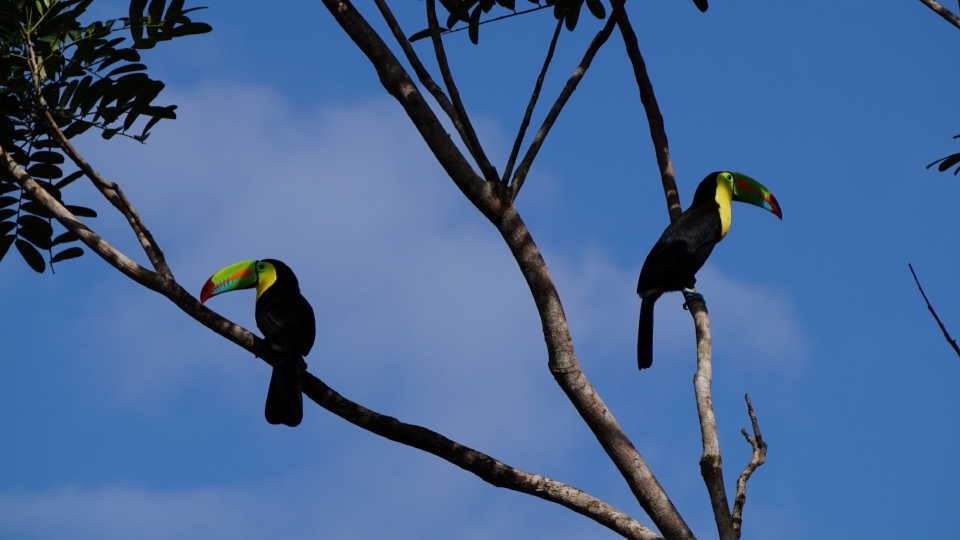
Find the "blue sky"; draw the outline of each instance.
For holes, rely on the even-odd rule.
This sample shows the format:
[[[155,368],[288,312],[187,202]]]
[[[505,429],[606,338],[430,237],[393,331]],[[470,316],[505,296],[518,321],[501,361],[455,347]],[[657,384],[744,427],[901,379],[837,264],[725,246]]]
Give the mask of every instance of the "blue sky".
[[[957,75],[949,68],[960,33],[918,2],[876,3],[717,1],[703,15],[687,0],[636,1],[628,6],[664,115],[684,206],[707,171],[732,168],[757,178],[775,193],[783,208],[783,223],[754,207],[736,206],[731,231],[699,275],[714,327],[714,395],[729,486],[750,457],[738,429],[748,423],[741,396],[749,391],[770,447],[768,460],[749,483],[744,539],[955,537],[959,392],[955,389],[960,363],[929,316],[906,268],[912,262],[945,323],[960,335],[956,248],[960,179],[924,170],[924,164],[958,150]],[[211,273],[240,259],[275,257],[291,264],[318,316],[318,342],[307,360],[312,371],[338,391],[375,410],[426,426],[518,467],[575,485],[650,523],[549,374],[537,316],[520,273],[495,229],[456,190],[368,64],[318,2],[301,2],[273,12],[254,2],[221,2],[199,15],[215,32],[151,51],[144,59],[168,86],[160,100],[180,105],[178,121],[159,124],[147,145],[82,137],[77,146],[107,178],[121,184],[161,243],[179,281],[196,292]],[[443,461],[375,437],[307,402],[304,423],[294,430],[269,426],[261,416],[270,367],[201,327],[166,301],[89,255],[39,276],[13,255],[0,263],[0,332],[6,352],[0,366],[0,537],[20,539],[225,538],[614,538],[606,529],[555,505],[489,486]],[[668,223],[659,178],[635,84],[617,33],[598,56],[543,148],[517,202],[557,281],[583,368],[700,538],[716,535],[699,469],[699,434],[691,382],[695,366],[693,326],[678,294],[658,302],[654,367],[640,374],[635,370],[636,278],[646,253]],[[477,47],[462,33],[446,39],[460,89],[490,155],[501,170],[553,28],[551,16],[541,13],[484,27]],[[585,16],[576,32],[563,34],[543,97],[550,103],[601,23]],[[86,184],[70,190],[102,213],[90,225],[128,254],[146,263],[120,217]],[[214,298],[210,307],[253,330],[252,292]],[[422,1],[394,8],[408,34],[422,28]],[[120,17],[127,5],[100,0],[96,13]],[[372,2],[357,3],[368,20],[378,21]]]

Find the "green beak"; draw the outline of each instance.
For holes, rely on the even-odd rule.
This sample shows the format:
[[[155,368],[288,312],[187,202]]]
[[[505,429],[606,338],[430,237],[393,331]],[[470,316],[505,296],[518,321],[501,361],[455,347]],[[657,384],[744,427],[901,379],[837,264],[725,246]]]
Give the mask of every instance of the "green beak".
[[[204,285],[201,291],[200,298],[201,304],[211,297],[226,292],[242,289],[252,288],[257,284],[258,276],[256,269],[257,261],[254,260],[237,263],[229,266],[214,274]]]
[[[752,204],[765,209],[775,214],[778,218],[782,220],[782,215],[780,207],[776,199],[770,191],[760,183],[753,179],[741,173],[731,172],[734,178],[733,189],[733,200]]]

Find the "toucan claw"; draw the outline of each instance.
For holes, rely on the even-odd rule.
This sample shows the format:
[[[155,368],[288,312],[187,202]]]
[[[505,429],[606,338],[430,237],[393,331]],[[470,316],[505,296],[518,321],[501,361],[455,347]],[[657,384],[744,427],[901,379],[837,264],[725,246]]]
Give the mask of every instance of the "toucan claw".
[[[695,301],[705,302],[704,297],[693,288],[685,288],[681,291],[684,296],[685,301],[682,307],[685,310],[689,310],[688,302]]]

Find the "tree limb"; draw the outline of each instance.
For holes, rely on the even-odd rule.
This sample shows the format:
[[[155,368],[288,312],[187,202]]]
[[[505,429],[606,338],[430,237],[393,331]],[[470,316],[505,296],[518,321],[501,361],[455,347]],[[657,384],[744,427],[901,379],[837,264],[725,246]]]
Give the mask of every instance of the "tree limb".
[[[707,487],[719,534],[720,540],[737,540],[723,481],[721,454],[711,393],[712,369],[712,343],[709,318],[705,302],[702,298],[691,295],[685,295],[686,303],[695,321],[697,345],[697,371],[694,377],[694,385],[698,414],[700,422],[703,450],[700,460],[701,473]]]
[[[743,427],[741,431],[747,442],[751,444],[753,451],[752,458],[738,479],[736,495],[732,515],[733,526],[738,540],[741,536],[742,512],[746,497],[746,483],[755,470],[764,463],[767,451],[767,443],[763,441],[758,423],[749,395],[744,395],[751,421],[754,437],[750,436]]]
[[[526,132],[530,122],[532,114],[539,97],[543,82],[553,56],[557,42],[563,26],[564,17],[560,17],[557,22],[556,28],[551,40],[544,63],[536,83],[523,118],[516,138],[505,168],[501,182],[506,186],[513,172],[513,168]]]
[[[385,0],[374,0],[384,19],[414,70],[419,80],[435,99],[441,108],[445,112],[464,141],[468,141],[468,135],[453,106],[443,91],[432,78],[420,60],[395,18]]]
[[[435,0],[426,0],[427,17],[431,37],[440,71],[448,91],[458,119],[462,122],[463,128],[462,137],[465,133],[464,142],[488,182],[498,182],[499,178],[494,168],[486,156],[464,107],[450,69],[445,52],[436,15]]]
[[[322,407],[361,428],[394,441],[431,453],[477,476],[492,485],[528,494],[564,506],[605,526],[624,537],[639,540],[654,540],[659,538],[656,534],[617,509],[576,488],[560,482],[516,469],[423,427],[403,423],[365,408],[343,397],[310,373],[303,374],[303,391],[312,400]],[[274,351],[259,338],[244,328],[226,319],[203,305],[172,278],[164,278],[139,266],[98,236],[57,201],[0,147],[0,157],[3,167],[28,194],[53,213],[58,221],[66,228],[77,233],[83,243],[113,266],[138,283],[165,296],[195,320],[272,365],[276,361]]]
[[[536,157],[546,137],[566,103],[579,84],[600,48],[608,39],[616,22],[618,13],[624,9],[622,3],[614,7],[613,12],[604,25],[591,42],[586,51],[582,60],[569,79],[545,118],[513,176],[510,188],[511,199],[515,200]]]
[[[682,212],[674,174],[674,168],[670,157],[667,136],[665,132],[664,123],[645,64],[639,48],[637,37],[632,28],[626,10],[621,10],[617,23],[624,41],[628,55],[633,67],[640,94],[640,98],[645,110],[660,172],[671,221],[675,220]]]
[[[933,316],[940,328],[945,338],[959,356],[960,356],[960,347],[954,339],[952,338],[944,324],[943,324],[926,296],[914,271],[911,264],[907,264],[922,296],[925,301],[929,311]]]
[[[28,64],[34,84],[37,108],[40,112],[40,118],[49,133],[57,142],[60,147],[84,173],[107,200],[115,206],[127,220],[154,268],[162,276],[173,277],[162,251],[150,232],[143,223],[138,213],[117,184],[109,182],[98,173],[82,157],[60,129],[49,110],[41,89],[39,71],[34,49],[27,35],[21,30],[22,37],[28,50]]]
[[[949,22],[958,28],[960,28],[960,18],[935,0],[920,0],[920,1]]]
[[[596,436],[664,537],[670,539],[692,539],[692,534],[612,415],[580,369],[576,358],[558,294],[541,255],[512,204],[500,199],[491,182],[485,182],[477,176],[448,136],[402,67],[378,35],[356,10],[349,0],[322,0],[336,21],[367,57],[377,71],[384,87],[401,105],[445,171],[466,196],[498,229],[510,248],[529,286],[541,318],[551,371],[558,383]]]

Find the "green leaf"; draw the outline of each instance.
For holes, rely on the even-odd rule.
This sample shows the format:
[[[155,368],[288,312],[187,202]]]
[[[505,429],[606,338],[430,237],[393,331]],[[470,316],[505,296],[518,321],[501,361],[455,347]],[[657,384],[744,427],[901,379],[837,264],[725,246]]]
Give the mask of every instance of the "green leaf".
[[[59,178],[63,176],[62,170],[55,165],[51,165],[46,163],[38,163],[29,167],[27,171],[33,178],[52,179]]]
[[[16,227],[16,223],[11,221],[0,222],[0,236],[3,236],[7,234],[11,231]]]
[[[565,25],[569,31],[573,31],[577,24],[582,7],[584,3],[584,0],[572,0],[569,4],[566,14]]]
[[[146,65],[138,63],[133,63],[115,69],[108,73],[106,77],[112,77],[116,75],[138,71],[146,70]]]
[[[18,235],[28,240],[33,244],[42,249],[46,250],[52,248],[52,226],[45,220],[36,216],[30,215],[21,215],[18,221]]]
[[[7,196],[2,196],[4,197],[0,197],[0,209],[11,205],[19,201],[19,198]]]
[[[71,231],[66,231],[53,239],[52,244],[54,246],[79,240],[79,236],[75,232]]]
[[[467,9],[462,0],[439,0],[442,5],[451,15],[456,17],[459,20],[465,22],[469,22],[470,16]]]
[[[938,167],[939,172],[943,172],[960,162],[960,153],[949,156],[942,161]]]
[[[45,207],[37,202],[31,201],[26,201],[21,206],[21,211],[45,218],[54,218],[53,213]]]
[[[606,15],[605,8],[600,0],[586,0],[586,4],[591,13],[598,19],[604,19]]]
[[[423,30],[422,30],[411,35],[408,39],[409,42],[414,42],[425,38],[430,37],[430,29],[428,28]]]
[[[83,217],[96,218],[97,214],[95,210],[84,207],[72,205],[65,205],[65,208],[76,216],[79,217]]]
[[[28,242],[18,239],[15,243],[18,250],[23,258],[33,270],[39,273],[43,273],[46,267],[46,263],[40,253],[31,245]]]
[[[4,257],[16,238],[13,234],[9,236],[0,237],[0,261]]]
[[[17,214],[17,211],[13,209],[2,209],[4,210],[0,210],[0,221],[6,220],[7,219]]]
[[[471,14],[468,31],[469,37],[472,43],[477,44],[479,37],[479,24],[482,11],[481,7],[478,5]]]
[[[143,24],[144,20],[143,15],[148,0],[131,0],[129,12],[131,36],[136,46],[143,40]]]
[[[488,13],[496,4],[495,0],[479,0],[479,4],[484,13]]]
[[[19,190],[19,186],[15,184],[9,183],[11,184],[0,182],[0,194]]]
[[[41,163],[63,164],[65,160],[63,155],[54,151],[40,151],[38,152],[34,152],[31,157],[31,161]]]
[[[76,258],[82,256],[84,252],[80,247],[71,247],[59,252],[51,258],[51,264],[59,262],[70,259]]]
[[[56,183],[55,185],[58,189],[62,189],[79,178],[84,174],[82,170],[78,170],[68,175],[64,178]]]
[[[496,0],[496,3],[507,9],[515,11],[515,0]],[[538,2],[534,2],[532,3],[536,3]]]

